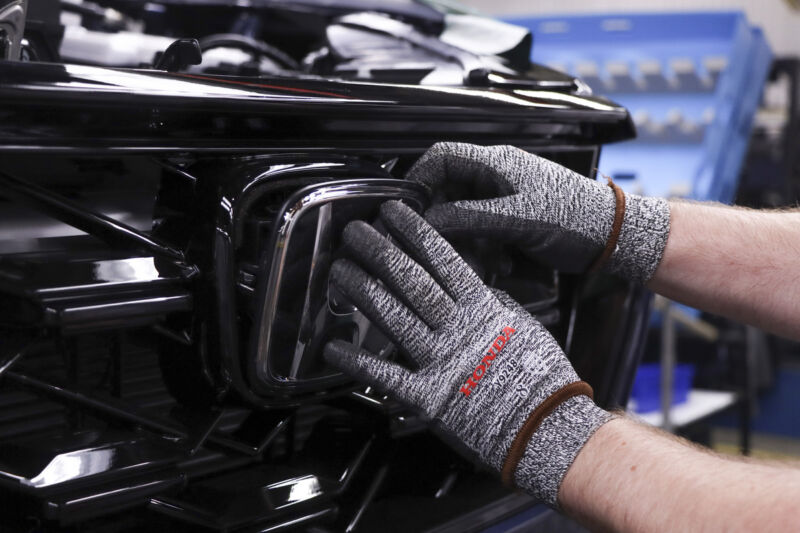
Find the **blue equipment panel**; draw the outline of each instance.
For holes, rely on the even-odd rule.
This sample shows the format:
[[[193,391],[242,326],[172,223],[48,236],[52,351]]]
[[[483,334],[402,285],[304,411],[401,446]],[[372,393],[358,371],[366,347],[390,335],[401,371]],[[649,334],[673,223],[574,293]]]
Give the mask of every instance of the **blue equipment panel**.
[[[770,66],[771,53],[762,31],[749,25],[744,14],[736,12],[649,14],[515,18],[508,21],[529,28],[534,35],[533,60],[581,78],[597,94],[605,95],[629,109],[637,126],[638,139],[604,147],[598,168],[630,192],[660,196],[676,196],[730,203],[734,199],[741,165],[745,155],[753,119]]]

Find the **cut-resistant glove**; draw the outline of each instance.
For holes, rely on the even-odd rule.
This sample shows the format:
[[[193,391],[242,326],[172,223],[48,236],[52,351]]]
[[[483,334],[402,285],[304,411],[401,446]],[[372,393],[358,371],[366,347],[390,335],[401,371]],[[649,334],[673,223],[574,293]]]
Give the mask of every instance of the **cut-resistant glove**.
[[[612,416],[592,403],[590,386],[580,380],[556,341],[543,326],[520,306],[490,290],[441,235],[405,204],[395,201],[382,205],[379,215],[394,241],[390,241],[365,222],[353,221],[345,228],[342,240],[355,261],[341,259],[332,264],[331,281],[404,352],[413,369],[386,360],[344,341],[332,341],[325,347],[325,358],[332,365],[420,410],[437,423],[438,428],[464,445],[486,465],[501,473],[505,482],[521,487],[554,506],[563,476],[588,438]]]
[[[669,231],[670,213],[667,200],[626,194],[609,182],[609,186],[582,176],[558,164],[511,146],[485,147],[467,144],[446,142],[436,144],[418,160],[408,173],[407,178],[426,185],[441,198],[457,200],[433,205],[424,216],[439,232],[448,237],[463,235],[487,238],[516,245],[524,252],[562,271],[576,273],[602,268],[643,284],[651,278],[661,259]],[[465,200],[469,196],[489,199]]]

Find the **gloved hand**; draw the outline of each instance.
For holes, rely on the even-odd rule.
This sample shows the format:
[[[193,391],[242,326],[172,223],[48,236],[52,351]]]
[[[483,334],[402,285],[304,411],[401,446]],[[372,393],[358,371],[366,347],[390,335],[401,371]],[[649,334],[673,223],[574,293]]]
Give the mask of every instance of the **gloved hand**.
[[[669,231],[669,205],[664,199],[643,197],[619,192],[621,199],[617,199],[611,187],[586,178],[558,164],[511,146],[486,147],[450,142],[435,144],[410,170],[407,177],[439,192],[448,187],[452,189],[492,191],[496,197],[485,200],[464,200],[435,205],[424,216],[444,236],[464,234],[517,244],[527,254],[538,258],[553,267],[566,272],[581,273],[602,263],[604,269],[641,283],[648,282],[661,259]],[[614,228],[619,239],[613,241]],[[615,216],[620,217],[615,228]]]
[[[405,252],[364,222],[354,221],[345,228],[343,240],[358,264],[342,258],[332,265],[331,281],[414,362],[414,370],[386,361],[343,341],[332,341],[325,347],[325,358],[333,365],[419,409],[439,423],[441,428],[467,446],[480,460],[502,474],[505,482],[523,487],[547,503],[555,506],[561,479],[583,445],[598,427],[612,417],[591,401],[591,388],[579,379],[562,350],[546,329],[521,307],[499,299],[438,233],[410,208],[396,201],[382,205],[381,218],[393,238],[404,248]]]

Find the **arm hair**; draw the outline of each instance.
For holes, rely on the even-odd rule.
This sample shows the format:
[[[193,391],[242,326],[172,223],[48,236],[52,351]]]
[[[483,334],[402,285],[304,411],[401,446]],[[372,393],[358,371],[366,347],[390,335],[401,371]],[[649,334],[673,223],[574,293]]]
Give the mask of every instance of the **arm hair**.
[[[621,417],[606,424],[592,436],[567,472],[559,492],[559,503],[565,512],[595,531],[651,532],[672,531],[718,531],[737,532],[762,531],[779,532],[800,531],[800,471],[795,463],[782,464],[723,456],[658,430]]]
[[[719,204],[680,202],[671,202],[671,230],[662,260],[647,286],[656,292],[676,301],[758,327],[791,339],[800,340],[800,210],[768,211],[725,206]]]

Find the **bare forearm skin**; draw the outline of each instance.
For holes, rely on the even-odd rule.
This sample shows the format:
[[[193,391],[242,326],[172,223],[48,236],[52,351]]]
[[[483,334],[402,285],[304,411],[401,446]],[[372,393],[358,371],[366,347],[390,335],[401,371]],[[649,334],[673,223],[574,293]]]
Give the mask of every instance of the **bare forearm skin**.
[[[778,465],[719,456],[667,434],[622,417],[603,425],[587,442],[564,477],[558,499],[563,510],[594,530],[619,531],[800,531],[800,468],[796,465]],[[800,212],[755,211],[712,204],[671,202],[670,235],[661,261],[648,287],[676,301],[800,340]]]
[[[688,305],[760,327],[773,333],[800,340],[800,212],[759,211],[711,204],[671,202],[671,229],[663,257],[648,287],[662,295]]]
[[[559,503],[565,512],[594,530],[631,532],[696,531],[769,531],[773,532],[800,531],[800,471],[793,465],[768,464],[722,457],[654,429],[625,418],[611,421],[600,428],[586,444],[566,474],[559,492]]]

